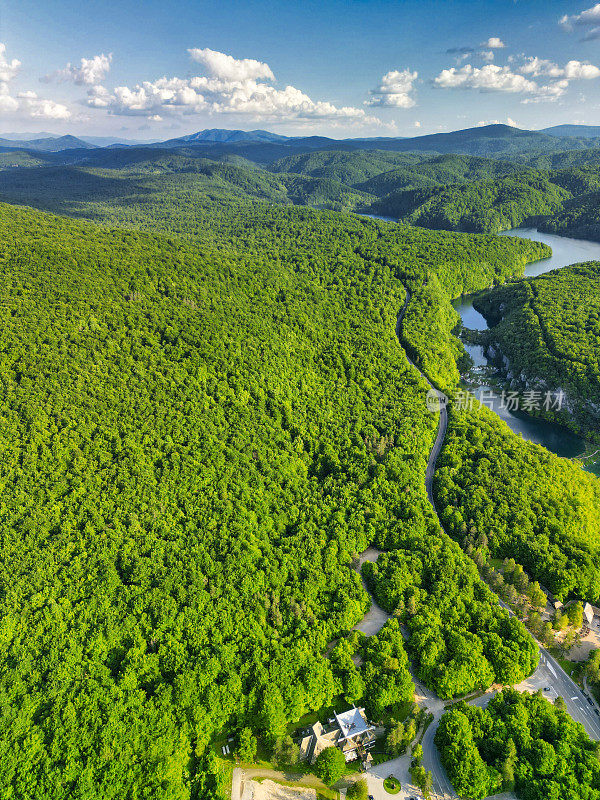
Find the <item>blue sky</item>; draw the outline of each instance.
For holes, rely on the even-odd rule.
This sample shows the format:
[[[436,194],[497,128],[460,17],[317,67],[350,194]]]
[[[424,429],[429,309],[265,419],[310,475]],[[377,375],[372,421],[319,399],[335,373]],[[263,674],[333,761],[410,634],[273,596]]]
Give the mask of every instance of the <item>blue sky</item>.
[[[266,128],[284,134],[321,134],[339,137],[370,135],[410,135],[462,128],[496,120],[533,129],[566,122],[600,125],[600,4],[527,0],[497,0],[490,2],[415,0],[325,0],[305,2],[269,0],[207,2],[186,0],[104,3],[87,0],[0,0],[0,111],[3,129],[119,135],[135,138],[162,138],[210,127]]]

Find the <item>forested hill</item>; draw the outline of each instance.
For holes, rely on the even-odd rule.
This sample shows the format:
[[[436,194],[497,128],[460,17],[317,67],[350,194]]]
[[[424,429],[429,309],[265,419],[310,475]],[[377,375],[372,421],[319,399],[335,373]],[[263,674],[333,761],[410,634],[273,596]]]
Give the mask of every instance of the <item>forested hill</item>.
[[[20,151],[0,153],[0,193],[6,200],[25,201],[31,192],[36,203],[49,191],[60,198],[66,185],[79,183],[84,191],[95,183],[97,200],[102,200],[107,189],[114,193],[119,185],[125,190],[139,192],[145,182],[156,176],[173,176],[173,182],[213,198],[226,196],[349,211],[356,210],[369,212],[378,198],[398,189],[428,187],[514,172],[518,167],[490,160],[464,156],[423,157],[417,154],[398,154],[381,152],[337,153],[319,153],[285,159],[267,170],[236,156],[227,155],[218,160],[203,158],[190,149],[172,150],[155,150],[144,148],[98,149],[78,158],[74,164],[55,164],[42,160],[46,156]],[[139,182],[135,189],[130,182],[136,175]]]
[[[28,202],[50,209],[68,201],[78,203],[92,200],[101,203],[119,196],[124,203],[127,196],[135,201],[145,193],[170,192],[172,187],[179,192],[187,191],[190,196],[202,197],[208,200],[221,199],[231,202],[240,199],[267,201],[272,203],[306,205],[337,210],[349,210],[369,205],[374,198],[364,192],[331,180],[293,174],[272,174],[249,165],[221,162],[158,151],[149,152],[142,150],[135,153],[126,153],[119,159],[109,159],[110,168],[66,166],[47,166],[29,169],[8,169],[0,172],[0,198],[13,202]],[[69,213],[77,213],[77,206],[70,204]]]
[[[547,252],[541,244],[525,240],[516,246],[508,237],[436,233],[416,228],[379,223],[328,212],[317,212],[296,207],[278,207],[234,198],[221,191],[218,201],[210,199],[201,187],[169,174],[154,176],[83,176],[75,169],[51,180],[34,182],[28,171],[22,171],[21,201],[38,203],[61,213],[78,214],[106,224],[156,231],[216,246],[257,252],[274,263],[299,264],[321,252],[328,268],[345,261],[347,247],[351,264],[356,257],[378,261],[397,271],[412,293],[401,330],[402,341],[415,361],[437,384],[452,392],[458,378],[456,363],[461,348],[452,331],[458,320],[448,298],[505,280],[512,274],[520,274],[525,261],[541,257]],[[518,557],[536,578],[564,597],[571,592],[592,601],[600,598],[600,572],[595,565],[600,506],[597,481],[569,463],[515,437],[495,416],[482,414],[466,421],[452,415],[447,443],[440,464],[437,503],[448,529],[462,545],[467,541],[471,526],[481,535],[493,529],[494,553]],[[493,445],[494,460],[490,463],[490,441]],[[529,478],[524,486],[523,471]]]
[[[497,158],[509,158],[526,154],[532,156],[570,150],[583,150],[597,146],[597,140],[589,137],[554,136],[538,131],[522,130],[500,123],[461,130],[403,138],[351,139],[338,140],[320,136],[290,138],[285,141],[243,141],[228,143],[199,142],[198,146],[211,158],[226,154],[236,154],[262,164],[269,164],[279,159],[314,151],[341,150],[348,152],[367,151],[375,149],[396,152],[456,153]],[[187,138],[153,144],[155,148],[189,147],[193,143]]]
[[[584,435],[596,437],[600,418],[600,264],[595,262],[571,266],[531,279],[504,286],[476,298],[475,305],[493,325],[489,335],[499,361],[505,356],[502,368],[514,389],[561,390],[565,393],[565,403],[561,414],[551,410],[549,415]]]
[[[50,208],[64,195],[78,190],[82,200],[93,198],[101,202],[121,191],[137,198],[143,191],[158,191],[148,183],[162,176],[166,192],[170,191],[169,181],[212,199],[247,199],[381,215],[425,227],[476,232],[494,232],[530,221],[548,230],[567,231],[582,236],[599,236],[600,224],[595,211],[600,183],[600,149],[593,149],[536,155],[519,153],[511,160],[460,154],[433,155],[427,152],[356,151],[322,150],[288,156],[271,164],[259,164],[232,152],[214,152],[203,147],[154,148],[144,147],[102,148],[44,153],[14,149],[0,154],[0,197],[11,202],[30,202]],[[77,212],[76,206],[70,206],[69,213]]]
[[[577,168],[552,171],[521,170],[505,177],[475,181],[454,185],[441,186],[411,191],[398,191],[390,193],[372,206],[373,212],[402,219],[412,224],[439,229],[478,232],[497,232],[529,223],[535,224],[542,229],[566,231],[575,223],[571,218],[579,214],[569,209],[592,205],[600,187],[600,167],[593,165]],[[563,224],[568,218],[570,223]]]
[[[225,788],[214,753],[213,738],[251,727],[269,747],[285,733],[287,721],[339,699],[367,703],[375,714],[412,693],[401,637],[393,626],[382,631],[380,645],[364,652],[364,676],[337,658],[323,658],[329,643],[359,620],[369,604],[350,559],[370,543],[399,547],[406,537],[444,540],[426,498],[422,480],[437,421],[424,404],[427,385],[407,361],[394,335],[396,315],[405,298],[402,281],[414,287],[429,273],[453,292],[513,271],[536,253],[536,244],[414,230],[328,213],[233,200],[190,203],[189,186],[171,195],[141,191],[134,204],[121,185],[112,204],[88,203],[85,211],[106,221],[147,226],[148,231],[118,230],[5,205],[0,208],[1,375],[4,391],[0,478],[3,489],[0,532],[0,690],[2,695],[0,784],[21,800],[71,797],[222,798]],[[530,645],[521,627],[499,624],[498,632],[521,672],[528,670]],[[456,548],[440,567],[452,582],[457,558],[485,594],[465,555]],[[74,209],[68,194],[56,203]]]

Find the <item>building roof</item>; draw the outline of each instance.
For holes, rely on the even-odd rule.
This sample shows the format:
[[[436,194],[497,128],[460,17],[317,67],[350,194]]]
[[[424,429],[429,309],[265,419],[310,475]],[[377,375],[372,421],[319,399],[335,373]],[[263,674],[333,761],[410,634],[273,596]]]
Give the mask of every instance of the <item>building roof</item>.
[[[589,604],[591,603],[586,603],[583,608],[583,612],[584,616],[588,622],[589,623],[593,622],[592,621],[594,616],[594,612],[593,607]]]
[[[364,734],[371,730],[371,726],[368,723],[363,709],[353,708],[340,714],[334,712],[336,720],[341,732],[339,743],[347,739],[351,739],[358,735]]]

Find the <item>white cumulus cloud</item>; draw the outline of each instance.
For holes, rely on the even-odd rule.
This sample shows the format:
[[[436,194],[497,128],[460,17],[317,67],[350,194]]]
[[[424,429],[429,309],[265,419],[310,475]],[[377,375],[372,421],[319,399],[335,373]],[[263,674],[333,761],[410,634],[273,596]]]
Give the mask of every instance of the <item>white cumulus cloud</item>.
[[[489,64],[479,68],[468,64],[460,68],[454,67],[443,70],[434,80],[434,85],[440,88],[459,88],[478,89],[482,91],[494,91],[516,93],[536,92],[537,84],[522,75],[512,72],[509,67]]]
[[[192,48],[187,51],[193,60],[204,65],[211,76],[227,81],[240,81],[266,79],[272,81],[276,80],[272,71],[266,63],[251,59],[236,59],[230,55],[207,48],[202,49]]]
[[[17,95],[19,105],[18,110],[24,112],[29,116],[34,118],[53,119],[68,119],[72,116],[70,110],[64,105],[45,98],[41,98],[33,91],[24,91]]]
[[[6,46],[4,43],[0,43],[0,83],[7,83],[15,77],[21,66],[21,62],[16,59],[8,60],[6,56]]]
[[[569,81],[565,79],[562,79],[550,84],[538,87],[537,92],[530,97],[524,98],[521,102],[524,104],[529,104],[550,101],[556,101],[564,94],[569,85]]]
[[[451,68],[443,70],[434,80],[435,87],[447,89],[473,89],[485,92],[498,92],[517,93],[525,95],[521,103],[553,102],[563,96],[569,86],[570,80],[595,78],[600,76],[600,70],[592,64],[572,60],[562,68],[550,61],[536,58],[529,58],[516,72],[513,67],[489,64],[479,68],[468,64],[460,68]],[[530,78],[542,76],[553,79],[545,85],[541,85]]]
[[[0,82],[0,111],[7,113],[17,112],[19,104],[17,100],[10,95],[8,85],[6,82]]]
[[[203,65],[207,74],[189,78],[163,77],[153,81],[144,81],[132,87],[118,86],[111,91],[102,86],[92,87],[88,92],[88,106],[107,109],[111,115],[140,115],[149,118],[171,114],[192,114],[203,112],[211,115],[224,114],[246,115],[256,120],[289,121],[331,120],[334,124],[354,124],[385,125],[378,118],[367,115],[364,110],[349,106],[339,107],[326,101],[315,101],[302,91],[289,85],[282,89],[274,87],[275,77],[268,64],[252,59],[236,59],[230,55],[207,49],[194,48],[188,51],[193,60]]]
[[[41,98],[33,91],[22,91],[15,96],[11,91],[9,84],[16,76],[21,66],[21,62],[16,59],[8,60],[6,54],[6,46],[0,42],[0,112],[14,114],[21,114],[28,117],[50,119],[70,119],[71,113],[65,105],[47,99]]]
[[[564,69],[564,74],[567,79],[592,79],[600,77],[600,69],[596,66],[590,63],[571,60],[566,65]]]
[[[86,85],[93,86],[102,83],[108,74],[112,60],[112,52],[107,55],[103,53],[89,58],[82,58],[78,66],[68,63],[64,68],[48,74],[41,79],[43,82],[60,81],[71,81],[78,85]]]
[[[592,79],[600,77],[600,69],[591,63],[574,60],[570,60],[563,68],[553,62],[535,57],[529,57],[526,62],[520,69],[521,73],[535,77],[542,76],[546,76],[552,78],[565,78],[569,80],[584,79]]]
[[[412,95],[413,89],[413,85],[418,76],[417,71],[413,72],[407,69],[401,71],[395,70],[390,71],[383,76],[381,83],[378,87],[370,91],[371,98],[364,103],[369,106],[385,106],[403,108],[412,108],[415,104],[415,100]]]
[[[488,49],[501,49],[506,47],[505,43],[498,37],[491,37],[485,42],[483,42],[481,46]]]
[[[526,75],[530,75],[534,77],[542,76],[559,77],[564,74],[562,69],[556,64],[546,59],[541,59],[537,57],[528,57],[525,64],[520,67],[520,72]]]
[[[584,33],[583,40],[591,40],[600,38],[600,2],[578,14],[570,15],[565,14],[559,20],[559,24],[567,31],[571,32],[578,28],[582,29]]]

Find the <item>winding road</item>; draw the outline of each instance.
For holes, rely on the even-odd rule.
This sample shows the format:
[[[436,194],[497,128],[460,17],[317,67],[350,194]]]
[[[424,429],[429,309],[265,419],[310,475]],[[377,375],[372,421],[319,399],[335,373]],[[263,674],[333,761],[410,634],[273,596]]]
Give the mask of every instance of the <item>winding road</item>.
[[[430,387],[431,392],[437,396],[437,405],[439,416],[436,438],[430,453],[426,470],[425,482],[428,498],[437,516],[437,512],[433,492],[433,480],[437,461],[441,451],[447,430],[448,423],[447,402],[447,397],[435,387],[429,379],[409,357],[402,342],[402,322],[411,298],[409,290],[405,286],[406,296],[404,305],[397,317],[396,332],[397,337],[404,350],[408,362],[415,368]],[[435,400],[430,393],[428,400]]]
[[[550,702],[560,695],[564,698],[568,712],[573,719],[582,724],[591,738],[600,740],[600,709],[574,682],[546,650],[539,645],[540,661],[535,673],[514,688],[521,691],[535,692],[541,689]],[[432,774],[432,799],[437,800],[458,800],[458,796],[447,776],[434,741],[436,731],[445,709],[445,702],[424,687],[413,676],[417,698],[435,717],[422,738],[423,764]],[[433,402],[432,411],[439,414],[436,437],[429,456],[425,479],[427,495],[443,531],[433,496],[433,482],[436,466],[446,435],[448,424],[447,399],[409,357],[403,345],[406,358],[430,387],[429,400]],[[370,795],[376,800],[387,800],[390,796],[383,787],[384,778],[392,774],[401,780],[402,789],[396,797],[401,800],[411,797],[421,797],[421,792],[411,785],[409,774],[410,753],[371,768],[366,775]],[[269,776],[277,780],[292,780],[307,777],[285,775],[276,771],[260,769],[244,770],[236,768],[233,775],[232,800],[239,800],[245,778]],[[355,628],[370,636],[378,632],[390,615],[377,605],[363,580],[363,585],[371,599],[371,608]],[[396,334],[402,346],[402,322],[411,298],[410,292],[406,289],[406,300],[397,318]],[[376,560],[380,551],[371,546],[361,555],[356,568],[359,573],[363,562]],[[496,692],[491,688],[483,695],[471,701],[475,705],[486,706]],[[497,800],[515,800],[515,794],[507,793],[497,796]],[[503,608],[508,607],[499,600]]]
[[[539,665],[533,674],[515,688],[524,691],[536,692],[541,688],[551,702],[559,695],[564,698],[568,712],[573,719],[582,724],[591,738],[600,740],[600,710],[577,685],[550,654],[538,644],[540,655]],[[409,357],[402,342],[402,322],[411,298],[410,292],[406,289],[406,299],[404,305],[397,318],[396,334],[409,362],[429,385],[431,391],[437,395],[437,407],[439,414],[437,433],[428,461],[425,480],[427,494],[442,530],[444,530],[436,508],[433,490],[433,482],[436,466],[446,435],[448,424],[447,397],[436,388],[429,379]],[[426,731],[422,742],[424,757],[424,765],[432,772],[433,788],[432,796],[437,799],[459,798],[447,777],[434,741],[435,733],[444,710],[444,704],[439,698],[427,697],[428,708],[434,715],[434,720]],[[478,705],[486,705],[496,692],[491,690],[473,702]],[[387,762],[387,767],[392,767],[392,763]],[[499,600],[502,607],[508,607]],[[502,795],[508,799],[512,795]]]

